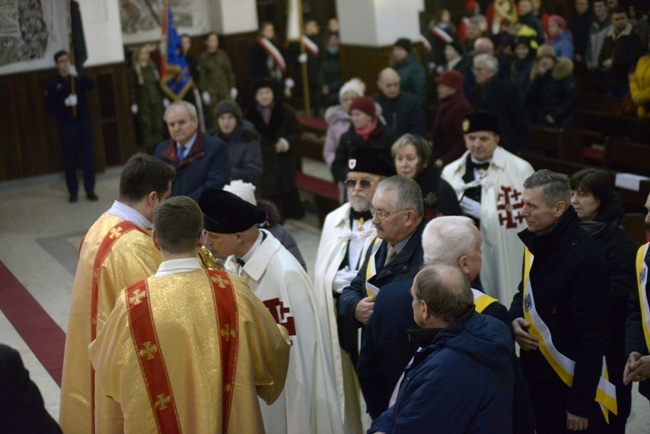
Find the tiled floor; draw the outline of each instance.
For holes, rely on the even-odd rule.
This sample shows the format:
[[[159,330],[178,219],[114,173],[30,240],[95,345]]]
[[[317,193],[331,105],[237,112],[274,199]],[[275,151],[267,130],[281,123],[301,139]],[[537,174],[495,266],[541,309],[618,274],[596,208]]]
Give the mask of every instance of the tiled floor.
[[[57,175],[0,183],[0,260],[31,294],[45,311],[62,330],[66,331],[68,310],[76,260],[77,248],[83,234],[96,218],[110,206],[117,195],[120,169],[114,168],[98,176],[96,191],[100,198],[99,202],[88,202],[81,195],[79,203],[68,204],[63,176]],[[58,418],[59,387],[5,315],[0,310],[0,341],[19,350],[31,375],[43,394],[47,408],[54,416]],[[311,275],[320,234],[316,217],[312,213],[300,221],[287,221],[286,226],[296,239],[306,260]],[[650,413],[647,400],[635,392],[633,413],[629,420],[627,432],[631,434],[646,434],[650,432]],[[305,163],[309,165],[309,173],[315,173],[327,178],[329,172],[320,165]]]

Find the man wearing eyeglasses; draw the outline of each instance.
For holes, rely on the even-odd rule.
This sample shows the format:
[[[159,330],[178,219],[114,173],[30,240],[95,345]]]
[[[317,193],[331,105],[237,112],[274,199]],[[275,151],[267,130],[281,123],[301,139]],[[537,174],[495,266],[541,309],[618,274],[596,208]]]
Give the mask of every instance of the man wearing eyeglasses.
[[[392,162],[378,149],[369,147],[357,147],[352,152],[348,164],[349,170],[345,184],[349,201],[326,216],[323,227],[315,264],[314,281],[319,303],[325,312],[331,338],[330,345],[333,356],[337,390],[341,402],[345,402],[345,408],[341,409],[346,425],[346,432],[362,432],[360,394],[355,379],[355,368],[358,357],[358,326],[348,319],[338,315],[337,302],[342,292],[358,274],[368,250],[376,238],[376,232],[372,222],[373,218],[370,212],[373,197],[380,182],[387,177],[395,175],[395,169]]]
[[[365,325],[373,311],[375,298],[381,287],[389,283],[414,278],[423,262],[423,252],[420,238],[427,221],[423,217],[423,205],[420,187],[415,181],[402,176],[394,176],[381,181],[372,200],[371,212],[373,216],[372,222],[378,235],[366,254],[363,265],[349,286],[343,289],[338,306],[339,314],[353,322],[357,328]]]

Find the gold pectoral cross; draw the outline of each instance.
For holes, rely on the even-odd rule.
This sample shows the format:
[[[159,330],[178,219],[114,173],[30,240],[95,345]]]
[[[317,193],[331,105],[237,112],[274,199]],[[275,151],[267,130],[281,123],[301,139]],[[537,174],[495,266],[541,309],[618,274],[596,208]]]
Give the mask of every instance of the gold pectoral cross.
[[[359,224],[358,231],[362,232],[364,231],[364,227],[363,225],[365,221],[363,217],[360,217],[359,220]]]

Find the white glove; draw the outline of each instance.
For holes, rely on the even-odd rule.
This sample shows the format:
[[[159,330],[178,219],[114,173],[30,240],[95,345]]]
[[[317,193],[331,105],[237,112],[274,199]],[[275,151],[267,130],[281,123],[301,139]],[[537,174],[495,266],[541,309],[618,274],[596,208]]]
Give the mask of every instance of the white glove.
[[[77,95],[75,94],[70,94],[64,101],[65,106],[69,107],[73,107],[77,105],[78,101]]]
[[[350,270],[349,266],[348,266],[338,271],[335,276],[332,286],[332,290],[337,293],[341,294],[344,288],[350,285],[351,281],[357,276],[359,270]]]
[[[308,58],[307,55],[307,53],[301,53],[298,57],[298,62],[301,63],[306,63]]]
[[[277,144],[276,142],[275,147],[276,153],[283,153],[288,151],[290,147],[290,146],[287,140],[283,138],[279,138]]]
[[[481,203],[464,196],[460,202],[461,209],[462,209],[465,215],[473,217],[480,220],[481,214]]]
[[[202,98],[203,102],[207,105],[210,105],[211,98],[209,93],[206,91],[205,90],[202,94]]]
[[[230,96],[232,100],[236,100],[238,93],[238,92],[237,88],[233,87],[230,90]]]
[[[78,73],[75,65],[70,65],[68,73],[73,77],[77,77],[78,75]]]
[[[135,115],[138,113],[138,108],[137,104],[132,104],[131,109],[132,114]]]
[[[164,108],[168,108],[171,103],[171,102],[168,98],[164,98],[163,100],[163,104]]]
[[[293,79],[292,78],[288,78],[284,80],[285,88],[286,89],[292,89],[295,85],[295,83]]]

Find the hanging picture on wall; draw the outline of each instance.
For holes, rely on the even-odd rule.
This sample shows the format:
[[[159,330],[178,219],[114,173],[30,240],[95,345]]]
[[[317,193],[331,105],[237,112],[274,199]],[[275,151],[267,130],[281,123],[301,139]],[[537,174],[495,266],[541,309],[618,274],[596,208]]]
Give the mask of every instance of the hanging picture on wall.
[[[161,24],[162,4],[164,0],[120,0],[120,14],[123,39],[123,43],[127,45],[155,41],[161,39]],[[207,15],[207,0],[169,0],[172,10],[176,27],[182,33],[199,34],[208,32]]]
[[[67,27],[67,8],[68,0],[0,0],[0,75],[49,68],[53,67],[53,56],[56,51],[68,48]]]

